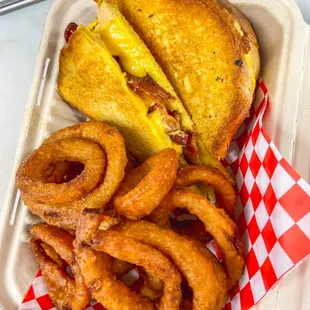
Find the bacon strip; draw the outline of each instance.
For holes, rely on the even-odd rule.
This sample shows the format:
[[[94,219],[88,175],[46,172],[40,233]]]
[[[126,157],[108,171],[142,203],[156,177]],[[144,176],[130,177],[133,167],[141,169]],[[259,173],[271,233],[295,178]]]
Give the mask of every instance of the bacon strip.
[[[126,72],[127,80],[127,84],[135,93],[145,95],[150,98],[158,101],[149,108],[148,113],[152,113],[155,110],[159,112],[165,130],[169,135],[170,139],[174,142],[185,147],[185,150],[188,155],[188,157],[192,159],[191,161],[199,161],[199,152],[196,141],[195,133],[186,133],[181,130],[181,116],[179,112],[175,111],[171,111],[166,108],[164,102],[173,98],[173,96],[162,88],[148,75],[142,78],[134,76]]]
[[[166,132],[169,133],[175,131],[180,130],[181,124],[180,125],[180,120],[175,119],[173,116],[169,115],[169,112],[163,104],[159,103],[155,103],[149,108],[148,113],[153,113],[151,112],[157,111],[159,112],[162,123]]]
[[[187,146],[190,140],[189,137],[189,135],[183,131],[179,130],[181,131],[179,131],[172,133],[169,134],[170,139],[174,142],[178,144],[183,146]]]
[[[134,76],[128,73],[126,73],[128,86],[136,93],[145,95],[152,99],[163,101],[166,101],[174,98],[173,96],[161,87],[148,75],[145,76],[141,78],[139,77]]]
[[[183,151],[185,158],[189,163],[194,164],[200,164],[199,151],[197,143],[196,133],[194,132],[188,132],[188,142]]]

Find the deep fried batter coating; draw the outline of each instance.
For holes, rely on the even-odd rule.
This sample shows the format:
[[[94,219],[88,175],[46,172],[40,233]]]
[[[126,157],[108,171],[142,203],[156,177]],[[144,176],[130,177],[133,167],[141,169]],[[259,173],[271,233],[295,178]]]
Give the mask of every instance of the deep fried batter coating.
[[[89,290],[85,285],[84,280],[81,274],[79,266],[76,262],[73,250],[73,236],[64,230],[44,223],[40,223],[31,227],[31,233],[33,237],[30,242],[30,245],[35,256],[39,264],[48,289],[49,294],[53,302],[58,309],[63,310],[71,309],[74,310],[83,310],[88,303],[90,298]],[[50,249],[45,253],[46,245],[54,249],[57,254],[69,265],[74,276],[73,280],[67,273],[64,266],[59,266],[59,260],[54,261],[55,254]],[[47,244],[42,246],[41,244]]]
[[[221,310],[226,303],[227,293],[227,286],[225,271],[219,265],[219,268],[214,268],[213,262],[206,257],[196,248],[195,244],[180,236],[171,230],[158,227],[154,224],[144,221],[132,222],[128,221],[112,228],[123,233],[144,243],[152,246],[168,256],[177,267],[188,282],[193,291],[193,309],[198,310],[217,310]]]
[[[120,187],[113,200],[113,204],[116,211],[130,219],[135,220],[139,219],[151,213],[160,203],[172,187],[176,177],[176,173],[178,165],[178,157],[176,151],[173,149],[165,149],[147,159],[137,167],[129,172],[125,177]]]
[[[60,130],[55,133],[43,143],[42,148],[49,147],[49,144],[57,143],[61,140],[72,140],[81,139],[87,144],[91,143],[97,145],[105,155],[107,164],[104,170],[95,172],[102,175],[100,182],[95,182],[96,186],[93,190],[84,193],[83,197],[68,203],[51,203],[45,203],[37,197],[34,192],[33,195],[21,190],[22,197],[25,203],[33,213],[39,216],[48,223],[68,230],[76,230],[77,237],[80,241],[89,240],[100,224],[102,211],[106,208],[108,203],[118,188],[124,176],[127,162],[126,151],[123,138],[115,128],[100,122],[91,121],[77,124]],[[83,149],[79,148],[72,148],[72,157],[78,157],[78,153],[86,153],[93,165],[98,165],[100,161],[92,157],[93,153],[88,148]],[[83,175],[83,171],[77,178],[69,182],[60,185],[70,184],[79,179]]]
[[[27,195],[34,196],[36,200],[41,201],[47,204],[62,204],[69,203],[82,198],[85,194],[94,190],[102,180],[105,172],[106,161],[104,151],[95,143],[81,139],[63,139],[53,141],[50,143],[41,145],[39,148],[29,155],[18,170],[16,176],[17,185],[21,191]],[[84,171],[71,182],[58,184],[46,182],[46,169],[60,161],[64,161],[69,160],[82,163],[84,166]],[[74,150],[80,150],[77,152]]]
[[[233,218],[236,204],[236,195],[232,185],[220,171],[216,169],[208,167],[200,166],[186,166],[179,169],[177,176],[175,187],[177,189],[190,186],[197,183],[204,183],[212,186],[214,189],[216,197],[216,204],[221,208],[223,208],[230,217]]]
[[[40,246],[42,247],[46,255],[50,257],[60,268],[64,268],[65,266],[64,262],[60,256],[55,250],[52,246],[48,245],[47,243],[41,242]]]
[[[169,310],[178,309],[180,304],[182,295],[181,286],[181,277],[174,265],[160,252],[148,245],[142,243],[136,240],[116,231],[100,231],[93,237],[91,245],[94,250],[98,251],[102,251],[116,258],[127,261],[138,266],[144,267],[146,271],[151,273],[164,282],[164,288],[158,309],[163,310]]]
[[[206,231],[208,231],[216,240],[221,250],[225,267],[229,280],[229,287],[231,287],[242,277],[244,264],[243,249],[243,245],[239,237],[235,223],[230,219],[223,209],[216,208],[206,199],[200,195],[186,190],[172,190],[169,194],[163,201],[159,207],[155,209],[149,217],[149,220],[158,225],[166,228],[170,226],[169,219],[169,214],[179,207],[186,208],[191,213],[195,215],[204,223]]]
[[[86,284],[94,298],[106,308],[110,310],[155,310],[156,308],[150,300],[139,295],[132,291],[123,283],[116,279],[116,276],[111,272],[112,258],[108,255],[102,252],[97,252],[87,246],[81,247],[79,246],[75,248],[76,257]]]
[[[40,266],[42,274],[48,290],[48,293],[54,305],[60,310],[64,310],[71,309],[71,303],[74,297],[75,293],[75,284],[74,280],[68,275],[64,269],[58,267],[57,263],[56,263],[48,256],[44,252],[41,246],[40,247],[40,242],[32,238],[30,241],[30,246],[35,256],[37,261]],[[84,308],[80,308],[81,310]]]

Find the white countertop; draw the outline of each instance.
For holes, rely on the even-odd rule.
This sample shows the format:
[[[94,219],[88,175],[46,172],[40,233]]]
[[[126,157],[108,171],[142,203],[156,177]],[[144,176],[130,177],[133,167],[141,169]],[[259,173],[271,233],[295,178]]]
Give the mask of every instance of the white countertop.
[[[47,0],[45,1],[0,17],[0,142],[0,211],[3,202],[14,159],[20,131],[24,116],[24,112],[32,79],[33,72],[42,32],[47,13],[53,0]],[[305,18],[310,24],[310,0],[296,0],[302,9]]]
[[[48,0],[17,11],[0,16],[0,142],[0,210],[1,210],[14,159],[21,126],[24,118],[24,111],[26,106],[37,54],[39,48],[41,36],[45,20],[52,0]]]

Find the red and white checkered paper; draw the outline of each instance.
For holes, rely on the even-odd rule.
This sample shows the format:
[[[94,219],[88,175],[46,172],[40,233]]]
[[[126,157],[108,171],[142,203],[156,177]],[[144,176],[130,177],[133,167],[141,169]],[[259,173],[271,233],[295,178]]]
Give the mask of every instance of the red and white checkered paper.
[[[256,102],[252,109],[251,117],[247,119],[239,130],[230,147],[229,153],[224,163],[228,170],[235,176],[238,201],[236,212],[237,225],[245,245],[246,266],[243,277],[232,291],[226,309],[231,310],[245,310],[250,308],[258,302],[267,292],[273,288],[280,278],[306,258],[310,253],[310,185],[300,177],[281,155],[263,127],[262,119],[267,105],[269,101],[267,88],[262,80],[257,83]],[[55,309],[47,294],[43,278],[39,272],[20,306],[20,310],[41,310]],[[220,253],[214,240],[208,246],[219,259]],[[105,309],[95,302],[88,305],[87,310]]]

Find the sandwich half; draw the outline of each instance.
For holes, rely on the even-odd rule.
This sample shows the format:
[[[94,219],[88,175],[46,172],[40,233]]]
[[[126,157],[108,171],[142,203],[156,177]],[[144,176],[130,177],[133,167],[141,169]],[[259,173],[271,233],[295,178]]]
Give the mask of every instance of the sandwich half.
[[[173,148],[178,152],[181,164],[189,163],[202,164],[218,168],[231,180],[230,176],[217,159],[210,154],[198,133],[191,118],[166,77],[148,49],[115,6],[100,1],[99,5],[98,18],[87,27],[80,25],[70,38],[68,42],[61,51],[59,61],[58,91],[64,100],[92,119],[106,122],[118,128],[125,139],[126,145],[130,154],[141,161],[165,148]]]
[[[197,130],[206,146],[213,155],[220,159],[225,158],[230,143],[241,124],[249,114],[260,66],[259,61],[258,45],[255,33],[245,16],[226,0],[125,0],[108,0],[117,5],[119,9],[150,50],[168,78],[191,117]]]

